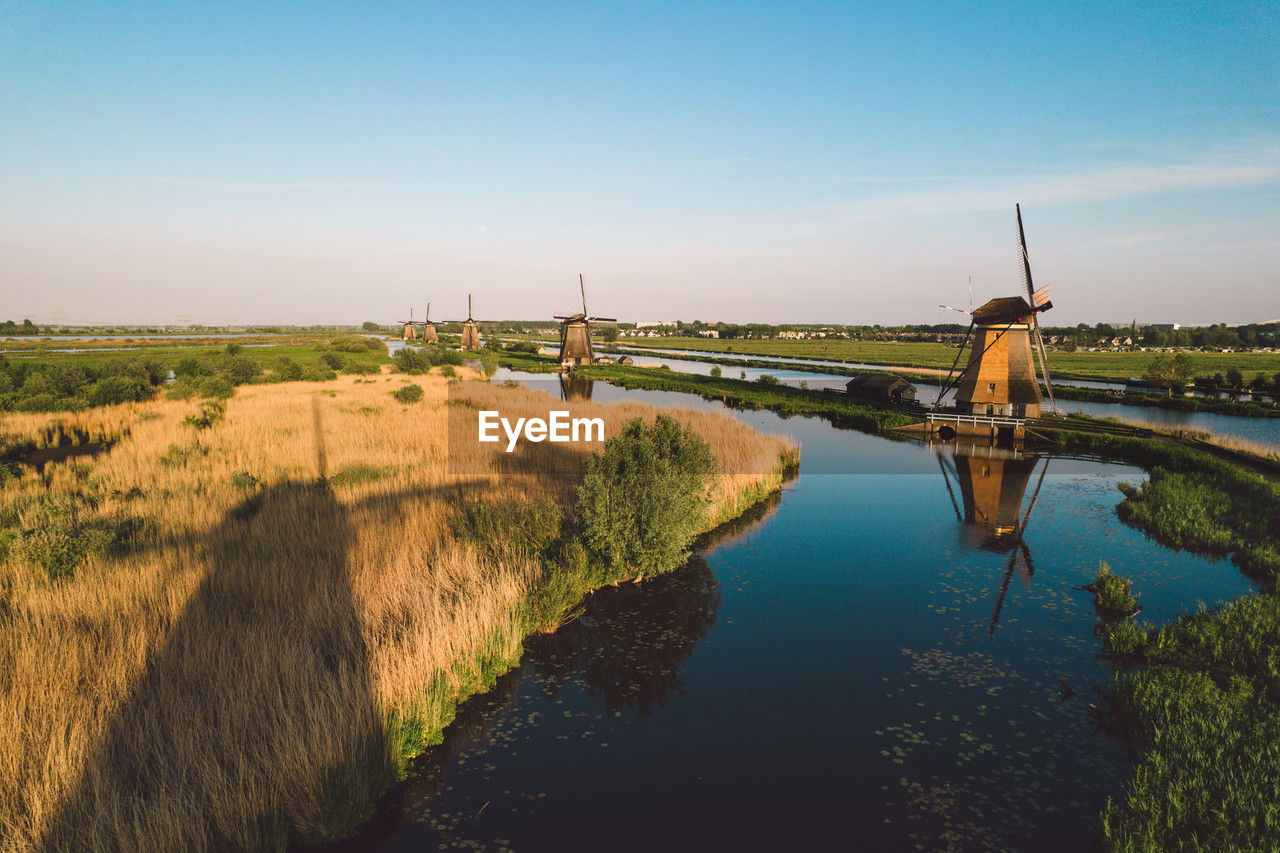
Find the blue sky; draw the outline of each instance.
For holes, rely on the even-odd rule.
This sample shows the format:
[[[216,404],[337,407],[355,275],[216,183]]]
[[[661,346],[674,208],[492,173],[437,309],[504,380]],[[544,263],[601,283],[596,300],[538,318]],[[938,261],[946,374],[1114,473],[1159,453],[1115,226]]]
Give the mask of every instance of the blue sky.
[[[1036,281],[1054,284],[1056,309],[1045,321],[1241,322],[1280,318],[1280,4],[870,4],[727,4],[299,4],[0,4],[0,265],[7,315],[44,321],[337,322],[398,319],[430,299],[436,317],[460,313],[471,290],[481,317],[544,317],[573,304],[577,272],[586,273],[593,310],[627,319],[832,322],[946,322],[936,304],[963,302],[971,274],[978,299],[1018,292],[1013,203],[1022,204]]]

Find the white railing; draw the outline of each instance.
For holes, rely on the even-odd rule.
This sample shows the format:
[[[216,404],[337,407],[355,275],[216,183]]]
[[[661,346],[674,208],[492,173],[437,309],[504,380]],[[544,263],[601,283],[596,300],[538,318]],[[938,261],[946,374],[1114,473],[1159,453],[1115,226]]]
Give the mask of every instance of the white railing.
[[[969,415],[953,414],[940,414],[931,412],[926,415],[928,423],[941,422],[961,424],[999,426],[1011,426],[1019,428],[1024,427],[1025,419],[1002,416]]]

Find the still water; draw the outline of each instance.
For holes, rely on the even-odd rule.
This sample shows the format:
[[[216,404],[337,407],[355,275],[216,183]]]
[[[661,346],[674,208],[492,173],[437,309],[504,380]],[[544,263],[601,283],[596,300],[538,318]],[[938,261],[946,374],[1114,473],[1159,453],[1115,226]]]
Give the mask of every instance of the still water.
[[[1133,580],[1147,619],[1157,621],[1236,597],[1253,588],[1231,565],[1168,551],[1117,521],[1118,482],[1142,480],[1141,470],[1083,459],[1035,457],[897,441],[834,428],[822,420],[723,410],[762,431],[789,434],[803,446],[800,473],[768,507],[703,545],[687,567],[655,581],[603,590],[589,597],[584,615],[555,634],[528,640],[522,666],[502,678],[495,689],[466,703],[443,744],[424,755],[350,847],[393,851],[468,846],[541,850],[764,849],[1086,849],[1107,794],[1119,794],[1127,769],[1121,748],[1095,730],[1089,709],[1112,672],[1097,656],[1092,599],[1075,588],[1092,580],[1102,560]],[[623,390],[595,382],[592,397],[721,410],[721,405],[685,395]]]
[[[1057,400],[1059,409],[1066,413],[1079,413],[1102,418],[1114,417],[1128,422],[1170,429],[1183,429],[1209,432],[1215,435],[1280,447],[1280,418],[1271,419],[1242,417],[1204,412],[1189,412],[1104,402]],[[787,368],[788,364],[798,364],[795,360],[777,358],[778,369],[721,366],[722,374],[727,377],[753,380],[766,373],[787,384],[798,385],[803,381],[810,387],[843,387],[850,377]],[[637,366],[657,367],[665,365],[672,370],[707,375],[717,366],[714,360],[696,361],[635,354],[633,358]],[[929,406],[936,398],[941,385],[926,380],[910,379],[918,388],[917,400]],[[1085,387],[1123,389],[1121,384],[1072,380],[1071,384]],[[839,364],[835,362],[802,362],[810,364]]]

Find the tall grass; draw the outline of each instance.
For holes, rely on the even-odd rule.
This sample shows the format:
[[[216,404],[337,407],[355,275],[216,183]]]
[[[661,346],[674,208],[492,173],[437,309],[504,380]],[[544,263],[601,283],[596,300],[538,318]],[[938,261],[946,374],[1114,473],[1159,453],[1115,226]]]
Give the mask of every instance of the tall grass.
[[[182,425],[196,404],[168,400],[59,416],[9,416],[2,431],[35,441],[52,422],[73,419],[91,434],[118,437],[118,445],[91,465],[59,464],[24,476],[0,492],[0,517],[12,541],[0,564],[0,849],[155,849],[260,848],[339,837],[371,813],[375,797],[403,771],[408,758],[439,737],[461,699],[487,685],[517,660],[527,632],[555,627],[594,577],[580,554],[543,555],[537,541],[506,536],[491,507],[546,505],[548,516],[571,511],[587,447],[540,444],[510,456],[488,446],[462,461],[447,456],[448,419],[471,409],[446,406],[446,381],[423,376],[424,403],[388,406],[389,383],[345,377],[331,382],[241,386],[220,423],[198,432]],[[718,414],[683,412],[677,416],[708,440],[726,475],[715,486],[712,513],[718,519],[779,484],[778,459],[789,447]],[[50,524],[129,532],[114,546],[74,554],[53,574],[25,546]],[[464,383],[456,397],[513,416],[547,415],[548,397],[533,391]],[[611,432],[628,417],[654,415],[643,406],[572,404],[575,413],[604,417]],[[565,581],[562,566],[577,566],[582,575]]]
[[[1280,848],[1280,692],[1280,600],[1273,593],[1248,596],[1217,609],[1186,616],[1161,629],[1125,624],[1116,626],[1104,636],[1108,653],[1143,665],[1120,674],[1110,693],[1112,708],[1103,721],[1129,743],[1135,754],[1135,771],[1122,798],[1108,803],[1101,816],[1101,832],[1107,848],[1121,850],[1211,849],[1248,851]]]

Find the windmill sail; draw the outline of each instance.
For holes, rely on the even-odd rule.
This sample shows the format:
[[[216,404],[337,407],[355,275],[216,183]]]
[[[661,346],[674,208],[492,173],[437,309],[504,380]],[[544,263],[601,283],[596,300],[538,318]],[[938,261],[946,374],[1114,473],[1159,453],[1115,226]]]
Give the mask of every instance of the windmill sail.
[[[1015,209],[1024,284],[1032,309],[1032,328],[1036,351],[1039,357],[1041,370],[1046,392],[1052,409],[1057,414],[1056,402],[1053,396],[1051,379],[1048,371],[1047,356],[1039,326],[1038,313],[1053,308],[1048,286],[1037,291],[1034,287],[1019,204],[1015,204]]]

